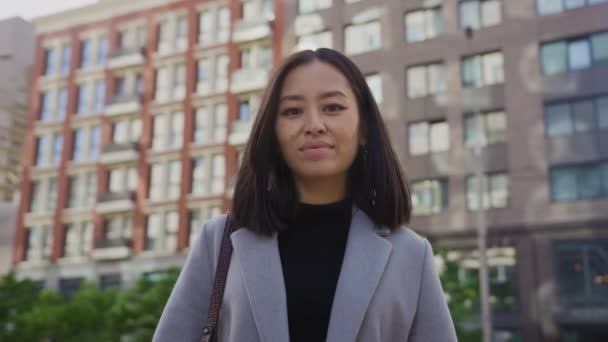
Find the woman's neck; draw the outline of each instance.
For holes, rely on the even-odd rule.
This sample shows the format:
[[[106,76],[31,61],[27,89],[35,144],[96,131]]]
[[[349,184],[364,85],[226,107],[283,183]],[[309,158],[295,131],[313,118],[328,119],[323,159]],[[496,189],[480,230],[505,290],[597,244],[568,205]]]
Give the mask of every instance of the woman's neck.
[[[329,177],[321,179],[317,178],[313,179],[296,179],[295,182],[299,197],[300,202],[308,204],[325,204],[337,202],[344,199],[346,196],[346,176],[342,177]]]

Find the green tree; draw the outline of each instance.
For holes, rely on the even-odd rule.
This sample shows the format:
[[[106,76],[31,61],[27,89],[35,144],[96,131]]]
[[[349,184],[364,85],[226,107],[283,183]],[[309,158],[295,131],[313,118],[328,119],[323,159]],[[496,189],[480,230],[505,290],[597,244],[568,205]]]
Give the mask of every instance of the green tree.
[[[446,249],[438,248],[437,254],[443,262],[443,268],[440,277],[444,291],[448,298],[448,304],[452,318],[454,322],[459,342],[477,342],[481,341],[481,332],[478,328],[475,323],[478,319],[478,310],[476,306],[479,300],[479,283],[477,279],[468,277],[464,280],[459,279],[459,272],[460,266],[457,262],[448,260]]]
[[[126,340],[131,341],[150,341],[161,314],[179,273],[177,268],[162,273],[156,280],[144,276],[131,288],[121,292],[117,289],[101,290],[93,284],[85,283],[70,299],[66,299],[55,290],[48,289],[38,290],[32,281],[26,280],[18,281],[12,273],[0,279],[0,342],[59,341],[64,342],[89,341],[93,342]]]
[[[37,299],[37,290],[35,285],[32,281],[26,280],[20,281],[16,279],[15,274],[11,272],[3,277],[0,281],[0,342],[7,341],[23,341],[26,337],[24,334],[26,323],[23,318],[23,313],[29,311],[35,306]]]

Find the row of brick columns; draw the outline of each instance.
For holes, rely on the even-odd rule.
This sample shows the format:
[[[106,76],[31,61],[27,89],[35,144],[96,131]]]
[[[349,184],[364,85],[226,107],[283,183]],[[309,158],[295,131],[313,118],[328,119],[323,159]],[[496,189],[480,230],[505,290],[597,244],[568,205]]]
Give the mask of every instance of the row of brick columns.
[[[21,197],[18,214],[14,255],[15,264],[26,259],[27,234],[23,216],[28,212],[31,199],[31,170],[35,163],[36,140],[33,129],[41,106],[37,79],[43,72],[45,57],[43,43],[45,39],[70,35],[72,49],[70,71],[67,81],[68,92],[67,115],[63,125],[64,142],[61,161],[57,178],[57,207],[54,213],[52,263],[62,257],[64,253],[65,230],[62,217],[69,192],[68,186],[67,163],[71,158],[73,142],[72,125],[72,114],[76,112],[78,90],[76,86],[75,75],[79,65],[81,51],[79,34],[88,29],[108,27],[108,52],[112,51],[118,47],[117,25],[138,18],[145,17],[147,21],[147,39],[145,63],[143,67],[144,91],[142,98],[142,130],[137,167],[138,171],[138,186],[136,192],[136,204],[133,219],[133,251],[135,255],[145,249],[145,217],[143,209],[147,196],[150,173],[148,162],[148,149],[151,145],[153,125],[151,103],[154,96],[155,67],[153,58],[158,40],[157,17],[168,11],[186,8],[189,22],[189,47],[185,54],[186,76],[186,95],[183,101],[184,123],[184,141],[180,153],[182,164],[182,181],[178,209],[180,218],[178,234],[178,252],[188,246],[189,226],[187,199],[192,180],[192,163],[190,151],[195,115],[192,103],[192,91],[196,85],[197,65],[194,54],[198,38],[198,13],[197,6],[201,1],[191,0],[109,19],[103,22],[92,23],[47,35],[40,35],[37,39],[34,71],[32,77],[31,97],[21,183]],[[229,183],[237,167],[237,149],[226,141],[223,146],[226,163],[225,188],[229,189]],[[282,15],[276,15],[273,25],[272,40],[274,65],[281,60],[282,24]],[[97,161],[97,197],[108,191],[109,168]],[[238,45],[230,41],[227,45],[229,57],[228,77],[240,67],[240,50]],[[238,97],[228,92],[226,98],[228,108],[227,133],[238,114]],[[112,141],[112,122],[108,117],[101,115],[101,148]],[[111,98],[115,90],[114,74],[109,68],[104,69],[106,102]],[[104,237],[103,216],[95,213],[93,217],[95,241]],[[240,0],[230,0],[231,19],[233,23],[241,17],[242,6]],[[223,210],[229,210],[231,203],[230,199],[223,195]],[[283,1],[275,1],[275,13],[281,13],[283,9]]]

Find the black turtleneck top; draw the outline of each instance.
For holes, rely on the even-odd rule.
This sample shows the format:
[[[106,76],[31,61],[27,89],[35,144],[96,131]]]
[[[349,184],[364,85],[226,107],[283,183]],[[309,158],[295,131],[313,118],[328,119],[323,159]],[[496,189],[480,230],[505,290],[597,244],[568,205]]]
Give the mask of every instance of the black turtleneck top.
[[[334,203],[320,205],[300,204],[294,218],[289,224],[287,229],[278,235],[278,242],[286,292],[290,342],[320,342],[325,341],[335,292],[343,260],[352,214],[352,203],[349,199]]]

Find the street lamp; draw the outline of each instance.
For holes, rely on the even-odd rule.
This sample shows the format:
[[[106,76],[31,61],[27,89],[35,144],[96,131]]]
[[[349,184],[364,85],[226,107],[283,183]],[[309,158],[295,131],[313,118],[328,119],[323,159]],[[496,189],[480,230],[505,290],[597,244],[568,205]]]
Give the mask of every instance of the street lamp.
[[[486,192],[486,184],[484,180],[484,162],[483,145],[485,141],[485,134],[481,134],[483,125],[481,112],[473,98],[474,112],[478,133],[474,149],[475,161],[474,166],[474,170],[477,186],[478,207],[476,211],[477,239],[479,254],[479,273],[480,291],[481,321],[483,342],[492,342],[492,326],[491,313],[489,299],[489,285],[487,255],[487,229],[485,211],[484,195]],[[469,47],[473,37],[474,30],[470,26],[466,26],[465,33]]]

